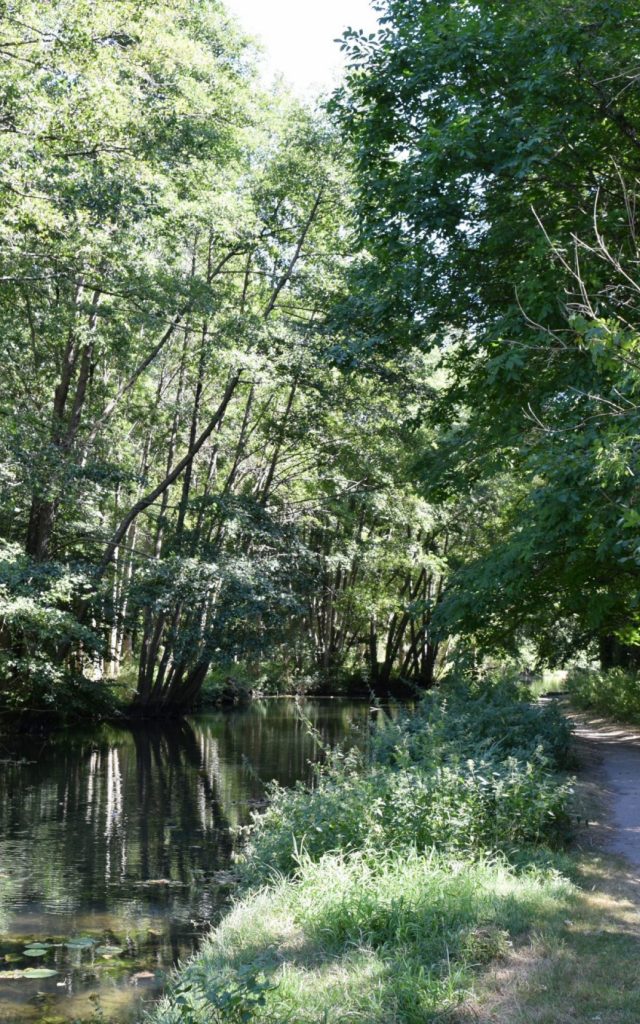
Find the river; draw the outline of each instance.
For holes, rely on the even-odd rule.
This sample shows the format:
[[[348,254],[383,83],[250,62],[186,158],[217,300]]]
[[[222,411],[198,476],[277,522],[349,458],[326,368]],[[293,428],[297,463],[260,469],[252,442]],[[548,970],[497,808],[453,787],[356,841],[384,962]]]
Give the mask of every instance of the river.
[[[65,1024],[88,1021],[122,1024],[136,1020],[162,992],[174,964],[197,950],[205,933],[223,912],[232,891],[232,851],[239,841],[236,832],[264,802],[265,784],[273,778],[285,786],[310,777],[312,763],[323,754],[309,727],[310,722],[326,743],[343,742],[355,734],[366,735],[369,705],[336,700],[310,701],[272,700],[254,703],[246,709],[203,714],[170,725],[129,728],[112,726],[64,731],[48,738],[0,738],[0,1021],[4,1024]]]

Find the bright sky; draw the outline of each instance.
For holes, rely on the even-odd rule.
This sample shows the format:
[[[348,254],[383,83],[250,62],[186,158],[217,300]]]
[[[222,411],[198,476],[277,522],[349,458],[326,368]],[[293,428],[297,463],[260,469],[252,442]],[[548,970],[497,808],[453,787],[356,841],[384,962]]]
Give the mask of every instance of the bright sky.
[[[375,31],[376,19],[367,0],[227,0],[227,6],[238,18],[249,34],[260,39],[267,51],[267,69],[271,76],[280,72],[301,97],[331,87],[339,77],[342,66],[342,55],[335,41],[348,26],[370,32]]]

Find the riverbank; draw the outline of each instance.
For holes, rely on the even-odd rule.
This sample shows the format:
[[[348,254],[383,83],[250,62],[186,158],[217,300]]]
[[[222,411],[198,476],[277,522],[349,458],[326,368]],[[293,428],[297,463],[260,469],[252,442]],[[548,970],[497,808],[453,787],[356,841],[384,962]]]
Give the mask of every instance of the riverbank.
[[[417,1024],[462,1013],[478,978],[490,963],[506,962],[542,928],[570,917],[579,895],[572,864],[561,848],[570,826],[570,787],[563,772],[569,761],[569,732],[556,707],[532,706],[515,686],[500,684],[477,691],[470,687],[427,699],[416,712],[393,722],[381,715],[369,756],[335,754],[320,772],[314,788],[272,789],[270,809],[256,818],[239,866],[245,892],[196,957],[182,969],[171,997],[157,1009],[156,1024],[201,1024],[218,1011],[224,1020],[289,1020],[307,1024],[355,1019],[372,1024]]]
[[[254,703],[275,700],[301,700],[394,701],[404,703],[417,700],[421,692],[415,685],[394,679],[386,686],[373,687],[363,676],[339,678],[331,677],[302,677],[295,684],[291,682],[259,684],[242,675],[236,677],[216,675],[206,684],[200,697],[189,707],[159,705],[141,706],[136,703],[134,683],[128,682],[81,680],[64,691],[60,700],[47,706],[0,706],[0,735],[30,734],[45,736],[60,728],[106,724],[135,727],[141,724],[178,721],[190,715],[246,708]]]

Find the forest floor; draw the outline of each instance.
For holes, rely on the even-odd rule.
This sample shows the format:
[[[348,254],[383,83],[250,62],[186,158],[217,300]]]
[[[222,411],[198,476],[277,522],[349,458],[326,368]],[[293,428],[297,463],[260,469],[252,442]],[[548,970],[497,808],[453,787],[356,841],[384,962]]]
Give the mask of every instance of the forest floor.
[[[640,730],[567,708],[567,715],[574,723],[577,764],[576,807],[579,823],[575,841],[572,873],[581,891],[568,918],[565,906],[538,934],[534,934],[504,962],[496,964],[480,981],[473,1001],[466,1004],[456,1020],[481,1024],[580,1024],[591,1021],[601,1024],[638,1024],[640,1020],[640,776]]]

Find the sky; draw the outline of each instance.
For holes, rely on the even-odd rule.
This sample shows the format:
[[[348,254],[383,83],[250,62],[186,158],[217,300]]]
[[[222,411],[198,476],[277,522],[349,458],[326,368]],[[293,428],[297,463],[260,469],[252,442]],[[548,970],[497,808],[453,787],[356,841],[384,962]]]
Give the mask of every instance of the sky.
[[[334,42],[348,26],[371,32],[375,29],[376,20],[367,0],[226,0],[227,6],[238,18],[247,32],[261,41],[266,50],[266,70],[269,76],[280,72],[302,98],[332,86],[339,76],[343,61],[338,45]]]

